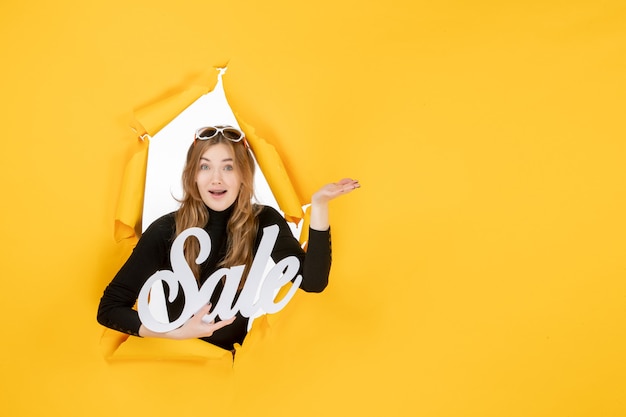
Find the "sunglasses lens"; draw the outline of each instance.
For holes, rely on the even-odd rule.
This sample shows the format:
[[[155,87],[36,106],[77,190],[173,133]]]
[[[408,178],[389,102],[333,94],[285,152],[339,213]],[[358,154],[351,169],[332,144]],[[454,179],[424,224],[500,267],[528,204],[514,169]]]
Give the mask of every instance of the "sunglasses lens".
[[[209,139],[213,137],[217,134],[218,130],[214,127],[204,127],[206,128],[199,129],[197,132],[197,138],[200,139]]]
[[[238,141],[242,139],[243,137],[243,133],[236,129],[232,128],[227,128],[222,131],[222,135],[226,138],[232,141]]]

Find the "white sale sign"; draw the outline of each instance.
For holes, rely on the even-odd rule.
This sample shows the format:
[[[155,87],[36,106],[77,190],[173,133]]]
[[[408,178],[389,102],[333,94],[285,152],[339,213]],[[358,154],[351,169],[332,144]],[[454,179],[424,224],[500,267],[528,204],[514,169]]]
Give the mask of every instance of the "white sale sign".
[[[273,225],[264,228],[261,241],[242,290],[235,304],[235,299],[245,267],[241,265],[228,268],[221,268],[212,273],[199,289],[195,278],[184,256],[183,249],[185,240],[191,236],[199,240],[201,250],[195,262],[200,264],[208,258],[211,250],[210,236],[203,229],[195,227],[184,231],[174,240],[170,254],[172,270],[161,270],[152,275],[143,285],[138,298],[138,313],[143,325],[153,331],[161,333],[173,330],[181,326],[199,310],[209,302],[218,282],[224,279],[224,287],[217,303],[212,310],[203,320],[209,323],[218,316],[223,320],[233,317],[239,312],[245,317],[253,317],[261,311],[268,313],[278,312],[289,302],[301,284],[302,278],[298,273],[300,264],[296,256],[289,256],[276,263],[264,277],[264,273],[278,236],[279,226]],[[182,312],[178,318],[171,322],[157,319],[151,312],[150,303],[150,292],[154,283],[166,282],[170,289],[170,303],[177,297],[179,285],[185,295],[185,304]],[[293,280],[293,284],[281,301],[275,302],[275,296],[278,290]]]

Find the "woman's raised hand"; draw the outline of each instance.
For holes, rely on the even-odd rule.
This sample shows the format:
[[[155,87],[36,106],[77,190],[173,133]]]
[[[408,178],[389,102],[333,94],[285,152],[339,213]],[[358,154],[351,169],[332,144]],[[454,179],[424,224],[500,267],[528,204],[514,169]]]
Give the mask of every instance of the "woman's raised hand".
[[[310,227],[315,230],[326,231],[329,227],[329,202],[336,197],[347,194],[360,187],[359,181],[348,178],[345,178],[335,183],[326,184],[315,193],[313,195],[311,199],[311,210]]]
[[[344,178],[337,182],[324,185],[324,186],[314,193],[311,200],[312,204],[322,204],[327,203],[331,200],[339,196],[347,194],[360,187],[359,181],[348,178]]]

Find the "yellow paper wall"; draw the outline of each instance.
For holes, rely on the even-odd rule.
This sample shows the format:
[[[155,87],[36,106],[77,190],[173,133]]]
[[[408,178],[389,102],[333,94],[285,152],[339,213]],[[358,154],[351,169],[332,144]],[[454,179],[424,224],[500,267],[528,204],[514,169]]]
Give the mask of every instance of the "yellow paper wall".
[[[0,298],[2,340],[0,410],[6,416],[216,415],[625,416],[626,369],[625,186],[626,10],[620,1],[519,1],[515,2],[349,1],[136,1],[78,2],[3,2],[0,6],[2,121],[2,287]],[[301,294],[277,316],[274,326],[244,351],[233,369],[218,360],[131,360],[113,363],[103,360],[95,314],[101,291],[128,255],[131,241],[116,243],[112,231],[125,162],[140,149],[129,127],[132,110],[156,100],[215,65],[230,63],[225,88],[232,108],[278,149],[303,202],[320,184],[350,175],[362,181],[362,190],[332,204],[334,264],[329,289],[320,295]]]

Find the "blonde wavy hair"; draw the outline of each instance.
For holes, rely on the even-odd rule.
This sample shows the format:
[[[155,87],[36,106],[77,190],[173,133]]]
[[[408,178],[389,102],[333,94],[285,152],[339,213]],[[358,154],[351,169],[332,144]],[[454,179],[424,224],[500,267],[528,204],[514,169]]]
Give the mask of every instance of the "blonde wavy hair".
[[[233,155],[233,163],[241,178],[241,187],[237,198],[234,204],[234,209],[227,226],[227,251],[225,257],[218,266],[225,267],[240,265],[246,266],[239,288],[245,283],[246,276],[252,262],[254,244],[257,234],[258,224],[257,215],[261,208],[251,202],[254,193],[253,182],[255,167],[252,155],[244,140],[233,142],[223,136],[221,132],[209,140],[197,140],[189,148],[182,176],[183,197],[180,201],[181,205],[175,216],[176,236],[186,229],[193,227],[205,227],[209,220],[209,212],[200,195],[196,182],[196,178],[200,165],[200,158],[211,147],[218,144],[223,144],[229,147]],[[185,243],[185,257],[199,283],[200,280],[200,266],[195,263],[199,250],[199,242],[195,239],[188,239]]]

